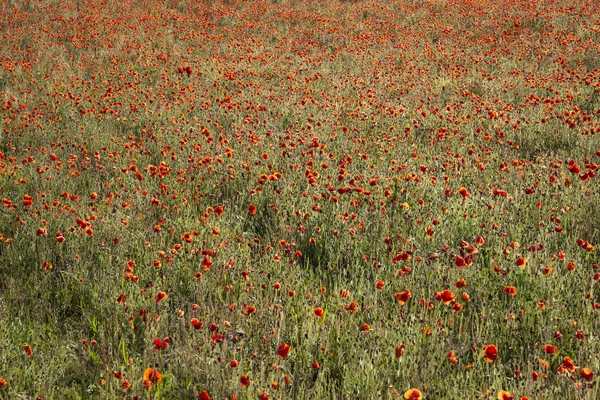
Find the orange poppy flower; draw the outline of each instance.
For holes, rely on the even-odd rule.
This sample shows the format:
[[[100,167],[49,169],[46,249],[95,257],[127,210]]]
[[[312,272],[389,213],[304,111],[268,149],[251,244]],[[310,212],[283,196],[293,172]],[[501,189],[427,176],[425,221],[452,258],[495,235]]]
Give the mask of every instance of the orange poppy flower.
[[[0,387],[4,387],[7,386],[7,382],[4,378],[0,377]]]
[[[315,369],[319,369],[320,367],[320,366],[319,362],[315,360],[312,364],[312,368]]]
[[[478,236],[475,240],[475,244],[479,247],[483,246],[485,242],[485,240],[483,236]]]
[[[168,296],[165,292],[159,291],[155,299],[155,303],[157,303],[162,300],[167,298]]]
[[[313,311],[316,316],[320,318],[323,318],[324,314],[324,310],[322,308],[318,307],[316,309],[315,307]]]
[[[450,363],[453,364],[457,364],[458,362],[458,361],[455,356],[457,354],[453,351],[450,351],[447,356]]]
[[[514,399],[514,395],[506,391],[502,390],[500,390],[497,396],[497,399],[500,400],[512,400]]]
[[[462,199],[464,200],[469,197],[470,197],[470,195],[465,187],[460,187],[457,191],[458,194],[461,195]]]
[[[492,344],[489,345],[484,347],[483,351],[484,357],[485,360],[490,363],[497,359],[498,355],[498,350],[496,346]]]
[[[412,296],[410,291],[409,290],[405,290],[402,292],[398,292],[394,295],[400,305],[403,305],[408,302],[408,301]]]
[[[505,286],[503,290],[503,293],[508,294],[514,297],[517,293],[517,289],[513,286]]]
[[[361,331],[365,332],[369,332],[371,329],[370,325],[366,323],[363,323],[360,328],[361,330]]]
[[[586,381],[591,382],[593,378],[594,374],[592,370],[588,368],[582,368],[580,371],[580,376],[586,380]]]
[[[349,305],[345,307],[345,310],[348,311],[358,312],[359,310],[357,303],[353,301]]]
[[[422,393],[417,389],[412,388],[405,392],[404,397],[407,400],[422,400]]]
[[[382,280],[378,280],[376,283],[376,288],[379,290],[383,289],[383,288],[385,285],[384,281]]]
[[[428,238],[432,238],[433,234],[434,236],[435,231],[432,227],[428,226],[426,228],[426,237]]]
[[[30,345],[26,343],[22,346],[27,356],[32,356],[32,349]]]
[[[257,211],[257,207],[255,205],[251,204],[249,206],[249,214],[251,215],[255,215]]]
[[[291,346],[288,344],[284,342],[279,346],[277,353],[283,359],[287,357],[291,349]]]
[[[144,385],[147,389],[151,389],[152,385],[156,383],[162,379],[162,375],[158,372],[160,371],[150,368],[147,368],[144,372],[144,377],[143,381]]]
[[[559,349],[555,346],[550,344],[546,344],[543,348],[544,352],[548,354],[554,354],[558,353]]]
[[[564,356],[563,365],[564,367],[571,372],[574,372],[577,368],[574,363],[572,359],[570,357],[566,356],[565,358]]]
[[[525,267],[527,262],[526,258],[522,257],[518,257],[515,262],[516,265],[522,268],[524,268]]]

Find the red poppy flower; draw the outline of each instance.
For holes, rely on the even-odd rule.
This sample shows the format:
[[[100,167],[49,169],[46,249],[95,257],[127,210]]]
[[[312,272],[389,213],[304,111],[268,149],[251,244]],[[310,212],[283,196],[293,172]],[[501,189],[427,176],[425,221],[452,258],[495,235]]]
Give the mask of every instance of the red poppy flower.
[[[162,340],[162,341],[159,339],[158,338],[154,339],[154,350],[163,350],[167,348],[171,338],[167,337]]]
[[[156,383],[162,379],[162,375],[156,370],[151,368],[147,368],[144,372],[144,377],[143,381],[144,385],[147,389],[151,389],[152,385]]]
[[[218,333],[217,332],[211,339],[213,342],[218,343],[222,343],[224,340],[224,336]]]
[[[518,257],[515,262],[516,265],[522,268],[524,268],[525,267],[527,262],[525,257]]]
[[[462,304],[458,303],[460,302],[455,302],[453,306],[452,307],[453,311],[456,313],[462,310]]]
[[[291,349],[291,346],[284,342],[279,346],[277,353],[283,359],[287,357]]]
[[[7,386],[7,382],[4,378],[0,377],[0,387],[4,387]]]
[[[412,296],[410,291],[409,290],[405,290],[402,292],[398,292],[394,295],[400,305],[403,305],[408,302],[408,301]]]
[[[167,298],[168,296],[165,292],[159,291],[155,299],[155,303],[157,303],[162,300]]]
[[[32,356],[32,349],[30,345],[26,343],[22,346],[27,356]]]
[[[250,386],[251,383],[249,378],[245,375],[243,375],[240,377],[240,381],[243,387],[247,387]]]
[[[592,370],[588,368],[582,368],[580,371],[580,376],[587,381],[590,382],[592,381],[593,377],[594,374]]]
[[[200,400],[212,400],[212,399],[208,393],[207,391],[204,391],[200,393],[198,397],[199,399]]]
[[[322,308],[318,307],[316,309],[315,307],[313,311],[316,316],[320,318],[323,318],[324,314],[324,310]]]
[[[406,345],[404,344],[400,345],[395,347],[395,354],[396,358],[399,358],[403,356],[403,352],[406,347]]]
[[[365,332],[369,332],[371,329],[370,325],[366,323],[363,323],[360,328],[361,330],[361,331]]]
[[[483,351],[484,357],[485,360],[490,363],[497,359],[498,355],[498,350],[496,346],[492,344],[489,345],[484,347]]]
[[[249,206],[249,214],[251,215],[255,215],[257,211],[257,207],[255,205],[251,204]]]
[[[383,289],[383,288],[385,285],[384,281],[382,280],[378,280],[376,283],[376,288],[379,290]]]
[[[444,290],[444,291],[440,293],[436,293],[436,299],[440,301],[442,301],[447,305],[456,300],[456,295],[455,297],[454,293],[449,290]]]
[[[190,321],[191,325],[197,330],[201,329],[202,327],[202,322],[200,321],[196,318],[192,318]]]

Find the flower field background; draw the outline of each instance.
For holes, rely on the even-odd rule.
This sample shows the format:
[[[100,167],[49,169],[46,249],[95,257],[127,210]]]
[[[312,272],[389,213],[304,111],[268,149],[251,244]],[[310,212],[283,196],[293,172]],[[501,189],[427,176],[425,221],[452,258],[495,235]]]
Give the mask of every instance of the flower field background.
[[[267,399],[409,398],[416,399],[599,399],[600,310],[598,245],[600,241],[600,4],[591,0],[481,0],[306,1],[10,0],[0,4],[0,199],[0,398],[87,399]]]

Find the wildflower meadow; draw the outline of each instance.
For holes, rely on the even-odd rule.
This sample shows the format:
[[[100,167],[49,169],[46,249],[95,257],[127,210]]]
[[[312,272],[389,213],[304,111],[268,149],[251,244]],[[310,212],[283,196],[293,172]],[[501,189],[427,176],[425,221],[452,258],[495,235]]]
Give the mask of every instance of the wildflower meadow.
[[[394,399],[423,400],[470,399],[600,399],[600,267],[600,3],[594,0],[5,0],[0,7],[0,399]]]

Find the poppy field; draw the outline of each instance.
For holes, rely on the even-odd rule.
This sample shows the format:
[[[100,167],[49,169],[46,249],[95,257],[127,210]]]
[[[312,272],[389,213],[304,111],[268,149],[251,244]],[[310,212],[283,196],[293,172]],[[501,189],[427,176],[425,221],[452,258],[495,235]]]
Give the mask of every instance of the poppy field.
[[[0,4],[0,399],[596,399],[600,398],[600,266],[600,4],[593,0],[324,0],[220,1],[162,0],[6,0]]]

